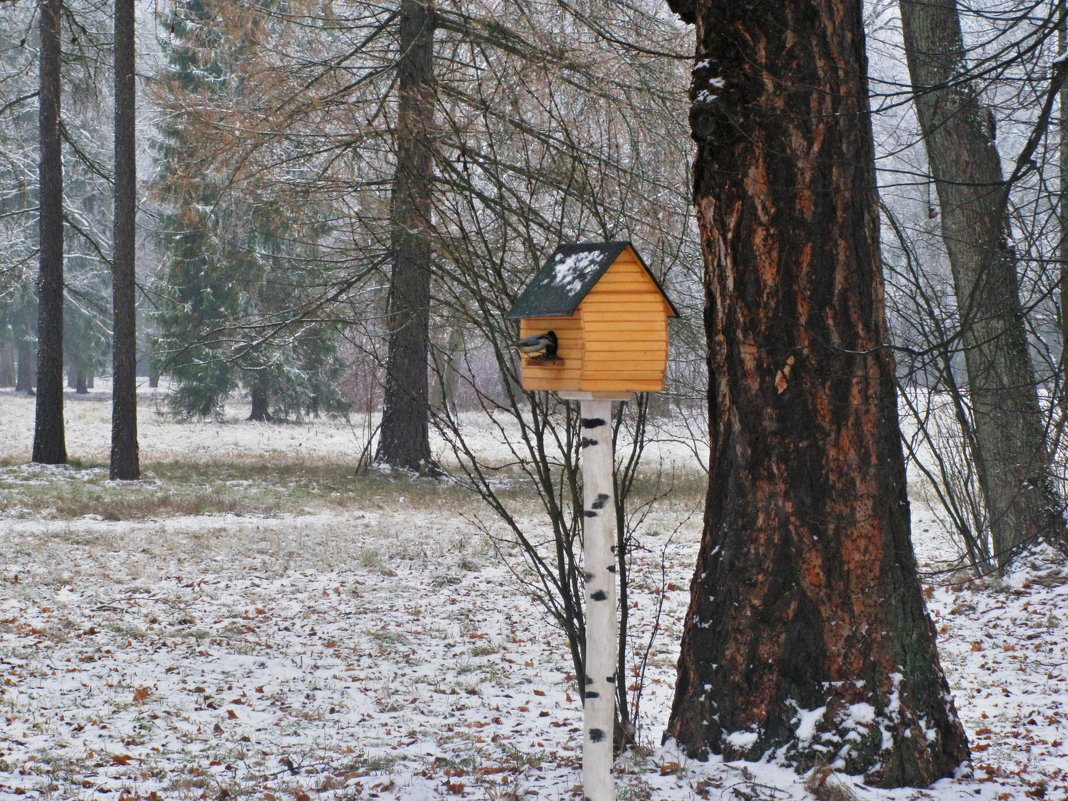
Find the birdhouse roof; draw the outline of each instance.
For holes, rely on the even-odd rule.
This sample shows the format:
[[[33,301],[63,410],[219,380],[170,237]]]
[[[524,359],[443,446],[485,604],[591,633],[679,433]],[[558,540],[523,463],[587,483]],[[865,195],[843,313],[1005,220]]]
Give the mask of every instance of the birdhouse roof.
[[[629,241],[613,242],[560,244],[528,284],[505,316],[511,319],[572,315],[586,296],[627,247],[631,247],[639,262],[671,309],[671,316],[679,316],[677,311],[648,267]]]

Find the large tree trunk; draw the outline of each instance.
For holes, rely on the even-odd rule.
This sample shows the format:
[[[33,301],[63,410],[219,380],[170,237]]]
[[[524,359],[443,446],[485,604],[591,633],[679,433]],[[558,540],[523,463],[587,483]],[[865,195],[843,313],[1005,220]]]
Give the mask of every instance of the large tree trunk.
[[[391,200],[391,246],[393,262],[388,303],[389,338],[383,416],[375,462],[424,473],[439,472],[430,457],[428,424],[429,410],[428,373],[431,253],[433,97],[433,54],[434,10],[429,0],[402,0],[400,20],[400,55],[398,61],[399,108],[396,135],[397,160]]]
[[[63,307],[64,299],[63,228],[63,183],[60,123],[60,81],[61,67],[60,26],[62,15],[62,0],[45,0],[40,5],[39,122],[40,144],[39,180],[39,227],[40,243],[38,289],[39,296],[37,390],[35,430],[31,461],[49,464],[66,464],[66,459],[63,405],[64,380],[63,371]]]
[[[115,95],[114,119],[115,190],[113,232],[113,266],[112,423],[110,474],[111,480],[135,480],[140,479],[136,397],[136,231],[135,66],[135,0],[115,0],[115,33],[114,72]]]
[[[973,86],[959,75],[966,58],[955,0],[900,0],[906,54],[930,168],[938,192],[943,238],[949,258],[958,306],[977,450],[976,468],[988,516],[994,553],[1004,567],[1021,547],[1040,538],[1063,541],[1064,525],[1052,478],[1052,469],[1020,302],[1016,259],[1008,237],[1008,187],[1003,179],[998,151],[994,142],[993,117],[981,103]]]
[[[697,148],[694,195],[706,268],[706,328],[709,346],[711,459],[705,525],[684,631],[669,733],[693,757],[759,758],[770,753],[802,768],[822,761],[883,786],[923,785],[953,773],[969,754],[941,669],[915,570],[895,395],[894,366],[887,342],[877,236],[876,187],[859,0],[801,0],[743,3],[699,0],[673,5],[698,25],[691,117]]]

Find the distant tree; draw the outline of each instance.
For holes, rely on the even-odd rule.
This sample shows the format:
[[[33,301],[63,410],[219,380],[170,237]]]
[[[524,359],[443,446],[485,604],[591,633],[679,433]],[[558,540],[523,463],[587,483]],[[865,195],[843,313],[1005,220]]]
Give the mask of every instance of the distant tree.
[[[17,265],[5,276],[11,280],[5,281],[3,300],[0,304],[0,320],[4,326],[6,345],[13,355],[14,379],[12,384],[18,392],[32,392],[36,375],[36,328],[37,306],[32,282],[23,277],[25,265]]]
[[[1040,538],[1064,542],[1066,534],[1031,358],[1016,255],[1010,225],[1010,181],[1005,180],[994,134],[994,115],[983,104],[974,83],[963,71],[968,60],[956,0],[900,1],[906,57],[915,93],[915,104],[938,197],[942,235],[952,272],[968,386],[968,397],[974,429],[974,459],[997,563],[1004,568],[1021,547]]]
[[[109,289],[106,275],[101,273],[99,260],[86,258],[79,253],[71,253],[67,250],[65,274],[68,278],[65,296],[64,329],[64,351],[68,377],[67,386],[84,395],[94,377],[105,372],[110,339],[106,321],[107,315],[104,300]],[[68,179],[65,186],[70,187],[71,183]]]
[[[10,326],[4,326],[0,331],[0,387],[15,387],[17,372],[16,373],[15,351],[13,337]]]
[[[689,755],[755,759],[774,753],[802,768],[824,761],[882,786],[923,785],[952,774],[968,757],[967,745],[942,673],[916,574],[896,405],[894,364],[888,349],[878,242],[876,189],[860,2],[856,0],[800,0],[784,3],[724,3],[717,0],[673,0],[670,6],[697,27],[690,121],[695,142],[694,197],[704,254],[707,295],[705,321],[709,349],[711,457],[704,531],[685,624],[669,733]]]
[[[61,78],[61,30],[63,0],[43,0],[39,8],[40,50],[39,69],[40,80],[39,97],[40,160],[39,175],[39,222],[40,242],[38,288],[39,312],[38,318],[37,391],[35,430],[32,453],[32,461],[49,464],[65,464],[67,460],[63,410],[63,360],[64,248],[62,142],[60,110]]]
[[[252,394],[252,419],[343,409],[336,380],[340,370],[334,325],[318,316],[311,320],[303,313],[308,294],[316,294],[317,236],[322,233],[312,203],[306,207],[290,195],[266,192],[256,178],[268,174],[246,158],[230,160],[234,129],[262,125],[264,111],[261,102],[270,86],[258,84],[257,40],[266,35],[264,9],[257,5],[239,8],[206,0],[188,0],[175,6],[167,23],[172,33],[166,74],[160,82],[159,102],[172,113],[159,142],[159,170],[153,186],[159,210],[164,269],[156,286],[155,337],[152,349],[157,368],[175,378],[175,388],[168,401],[176,414],[204,417],[218,414],[230,393],[241,385]],[[248,168],[251,179],[234,173],[235,164]]]
[[[136,146],[135,1],[131,0],[115,0],[114,41],[114,147],[115,181],[113,227],[113,284],[112,433],[109,474],[112,480],[136,480],[140,478],[137,426],[136,385],[137,345],[136,322]]]
[[[37,305],[34,278],[38,244],[36,191],[38,164],[37,153],[38,137],[37,91],[39,82],[35,48],[29,43],[33,8],[27,3],[10,5],[0,16],[0,123],[0,240],[6,244],[0,251],[0,329],[5,350],[11,354],[15,375],[13,383],[19,391],[32,390],[35,367]]]

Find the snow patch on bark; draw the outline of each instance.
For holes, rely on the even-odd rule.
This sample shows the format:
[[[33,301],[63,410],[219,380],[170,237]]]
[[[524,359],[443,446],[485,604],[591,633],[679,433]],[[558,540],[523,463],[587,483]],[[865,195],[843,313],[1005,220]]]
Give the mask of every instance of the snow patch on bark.
[[[795,729],[795,734],[799,745],[803,747],[809,745],[815,736],[818,726],[823,719],[826,713],[827,707],[825,705],[815,709],[809,710],[798,708],[797,713],[797,725]]]
[[[730,745],[740,750],[746,750],[752,746],[758,739],[758,732],[754,731],[736,731],[728,733],[724,736],[724,740]]]

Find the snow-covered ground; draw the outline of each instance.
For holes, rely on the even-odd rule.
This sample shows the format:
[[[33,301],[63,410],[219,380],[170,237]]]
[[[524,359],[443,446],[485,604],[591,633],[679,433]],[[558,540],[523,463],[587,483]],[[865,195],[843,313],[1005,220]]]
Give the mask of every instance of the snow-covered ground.
[[[362,420],[275,426],[241,421],[241,408],[223,425],[172,423],[157,415],[149,392],[141,408],[141,454],[150,480],[138,488],[106,482],[109,406],[102,391],[67,404],[68,447],[79,468],[25,467],[31,445],[33,400],[0,392],[0,503],[18,498],[0,512],[0,799],[398,799],[578,799],[581,717],[564,640],[512,576],[508,555],[499,555],[470,522],[476,514],[492,526],[492,517],[449,483],[395,481],[377,476],[374,491],[343,487],[303,494],[299,475],[328,463],[355,465],[366,428]],[[943,659],[974,752],[975,778],[941,782],[926,790],[877,791],[844,779],[861,799],[1068,799],[1068,573],[1054,557],[1026,560],[1008,579],[955,587],[951,575],[938,575],[927,592]],[[693,498],[669,497],[646,522],[632,589],[635,640],[645,643],[662,597],[662,630],[650,653],[641,708],[641,748],[617,763],[620,799],[808,799],[801,777],[774,765],[691,761],[660,742],[671,697],[677,646],[700,525]],[[228,514],[162,513],[107,520],[103,514],[78,514],[89,491],[111,497],[187,491],[200,465],[207,493],[275,499],[259,513],[236,501]],[[941,559],[948,552],[930,510],[914,503],[914,528],[921,561]],[[291,464],[296,479],[267,489],[258,486],[257,465]],[[664,448],[678,468],[697,469],[686,449]],[[211,472],[218,464],[243,465],[239,478],[222,478]],[[543,525],[532,505],[518,512],[531,532]],[[52,487],[48,509],[25,500]],[[486,452],[501,445],[473,422]],[[177,462],[192,465],[186,475],[153,468]],[[299,493],[296,503],[275,501]]]

